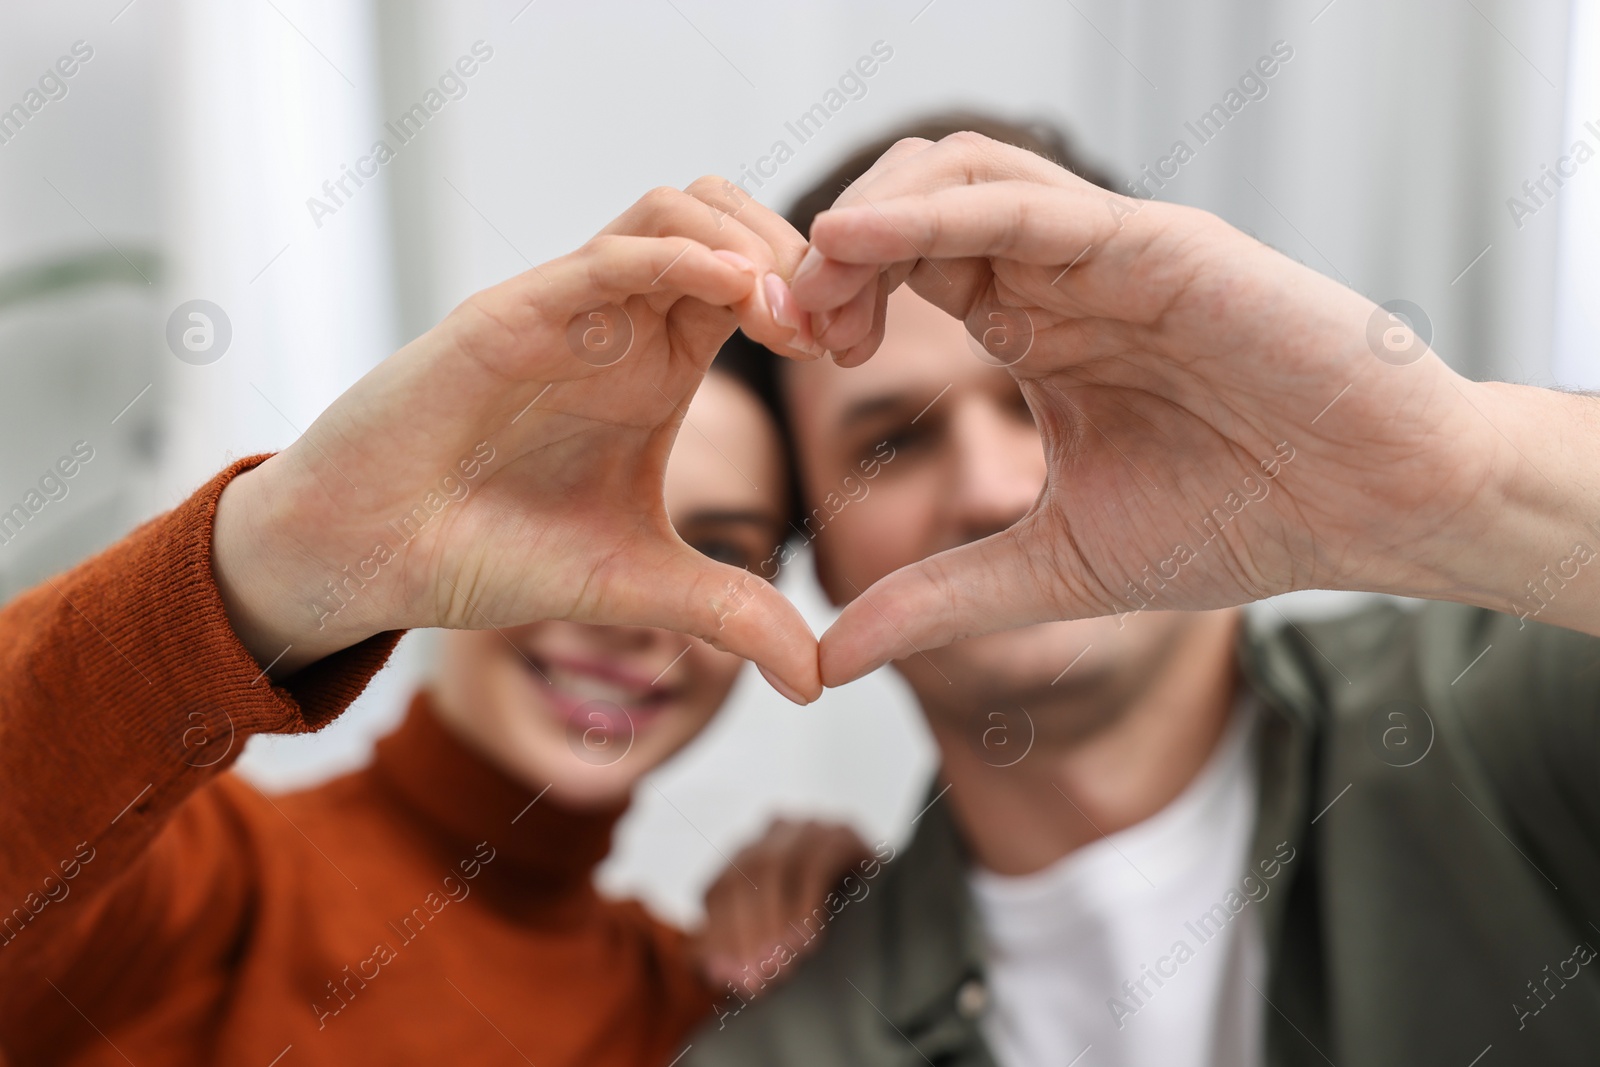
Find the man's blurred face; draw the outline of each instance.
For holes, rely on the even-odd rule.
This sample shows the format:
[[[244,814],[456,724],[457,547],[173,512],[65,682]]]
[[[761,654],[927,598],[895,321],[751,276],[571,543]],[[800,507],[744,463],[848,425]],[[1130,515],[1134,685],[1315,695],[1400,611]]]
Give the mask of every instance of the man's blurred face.
[[[835,604],[847,603],[896,568],[1004,530],[1029,510],[1044,484],[1046,469],[1041,440],[1023,396],[1009,372],[979,359],[962,325],[903,287],[890,298],[887,335],[878,353],[862,367],[844,370],[827,361],[784,365],[785,385],[793,426],[821,584]],[[993,707],[1010,714],[1020,703],[1036,716],[1047,711],[1038,728],[1064,738],[1085,734],[1105,724],[1147,684],[1187,623],[1186,615],[1151,611],[1137,616],[1045,624],[957,642],[942,649],[910,654],[896,664],[934,720],[967,720]],[[1047,713],[1059,703],[1072,709]]]

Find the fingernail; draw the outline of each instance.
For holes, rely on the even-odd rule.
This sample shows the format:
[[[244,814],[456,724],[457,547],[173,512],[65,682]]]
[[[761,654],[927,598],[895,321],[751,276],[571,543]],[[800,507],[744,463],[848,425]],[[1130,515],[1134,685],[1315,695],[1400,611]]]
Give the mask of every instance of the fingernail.
[[[796,360],[803,362],[810,362],[819,360],[829,353],[817,346],[805,347],[799,347],[794,341],[784,346],[786,353]]]
[[[755,264],[747,258],[731,250],[721,249],[712,252],[716,257],[743,271],[754,274],[756,270]]]
[[[803,277],[816,270],[821,264],[824,258],[814,247],[809,247],[795,271],[791,281],[797,282]]]
[[[763,285],[765,294],[774,322],[783,329],[799,330],[799,321],[798,312],[789,289],[776,273],[769,273],[764,276]]]
[[[799,347],[810,355],[813,359],[820,358],[825,354],[826,350],[817,340],[818,332],[814,329],[816,318],[812,313],[800,312],[796,315],[800,321],[796,336],[792,338],[790,343]]]
[[[792,702],[798,705],[805,706],[810,702],[780,679],[768,671],[766,667],[758,665],[759,672],[773,688]]]
[[[839,316],[843,309],[837,308],[813,313],[814,336],[819,339],[825,335]]]

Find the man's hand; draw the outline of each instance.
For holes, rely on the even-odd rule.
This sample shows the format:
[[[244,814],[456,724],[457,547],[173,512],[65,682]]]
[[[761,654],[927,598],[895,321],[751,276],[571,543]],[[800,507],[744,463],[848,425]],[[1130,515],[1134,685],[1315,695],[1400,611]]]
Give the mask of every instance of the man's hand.
[[[872,856],[867,844],[850,828],[842,824],[773,820],[759,840],[745,847],[705,893],[706,923],[697,940],[702,969],[711,984],[734,983],[749,995],[759,991],[775,969],[782,973],[786,964],[808,955],[822,943],[818,935],[834,913],[826,907],[826,898],[857,863]],[[762,980],[752,987],[745,981],[754,974]]]
[[[966,133],[937,143],[902,141],[816,221],[792,292],[818,326],[818,340],[848,364],[868,358],[881,338],[883,298],[901,281],[957,318],[1016,376],[1043,434],[1048,480],[1033,510],[1009,530],[889,575],[847,607],[821,642],[824,681],[835,686],[894,658],[970,635],[1042,621],[1156,609],[1214,609],[1304,588],[1360,589],[1479,603],[1508,611],[1521,581],[1571,547],[1572,536],[1536,527],[1562,493],[1593,481],[1591,470],[1551,456],[1541,417],[1572,419],[1570,398],[1465,380],[1375,304],[1197,210],[1119,197],[1019,149]]]
[[[248,648],[279,677],[375,633],[405,627],[501,628],[547,618],[679,629],[756,661],[792,700],[819,694],[815,639],[795,609],[769,585],[697,553],[676,537],[661,500],[664,468],[688,403],[720,345],[736,325],[781,351],[812,346],[784,284],[804,248],[792,227],[724,181],[704,178],[688,191],[654,190],[579,250],[473,296],[430,331],[378,366],[330,406],[296,443],[231,483],[221,498],[215,528],[214,567],[231,619]]]

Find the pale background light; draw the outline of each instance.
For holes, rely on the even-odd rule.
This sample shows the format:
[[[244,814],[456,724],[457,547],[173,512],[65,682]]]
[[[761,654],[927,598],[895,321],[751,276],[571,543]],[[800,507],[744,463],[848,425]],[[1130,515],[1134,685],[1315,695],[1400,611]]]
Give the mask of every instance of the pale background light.
[[[1555,380],[1570,387],[1600,389],[1600,277],[1600,60],[1600,1],[1584,0],[1574,5],[1568,55],[1568,74],[1564,129],[1560,143],[1561,155],[1578,155],[1572,150],[1581,143],[1592,154],[1585,164],[1568,164],[1579,171],[1560,188],[1556,316],[1552,373]]]
[[[1507,202],[1600,119],[1595,2],[1422,0],[1397,6],[1362,0],[1121,0],[847,3],[732,7],[707,0],[392,2],[101,0],[8,13],[0,44],[0,107],[7,107],[76,40],[91,43],[96,55],[0,152],[0,503],[15,501],[74,440],[92,441],[97,455],[71,489],[0,553],[0,592],[9,595],[83,556],[184,495],[232,456],[284,446],[358,375],[474,290],[576,246],[648,188],[716,172],[737,176],[785,138],[795,154],[757,194],[777,207],[859,142],[904,119],[955,106],[1065,124],[1086,157],[1125,177],[1153,164],[1279,40],[1294,56],[1159,195],[1209,209],[1376,300],[1411,299],[1432,318],[1435,348],[1472,377],[1593,386],[1600,380],[1594,300],[1600,160],[1567,181],[1555,203],[1516,225]],[[900,683],[877,676],[795,710],[750,674],[725,715],[680,759],[654,776],[625,825],[605,880],[676,916],[692,916],[700,885],[775,811],[821,811],[852,819],[870,836],[900,837],[921,804],[932,750]],[[253,740],[241,769],[272,788],[305,784],[360,764],[427,664],[428,637],[416,634],[346,718],[317,737]],[[329,216],[306,206],[479,40],[494,53],[424,130]],[[196,297],[224,307],[235,334],[230,352],[209,367],[183,364],[167,352],[162,331],[174,307]],[[787,128],[880,40],[894,56],[804,145]],[[801,566],[787,585],[819,631],[831,617]],[[1328,611],[1335,598],[1286,603],[1284,611]]]

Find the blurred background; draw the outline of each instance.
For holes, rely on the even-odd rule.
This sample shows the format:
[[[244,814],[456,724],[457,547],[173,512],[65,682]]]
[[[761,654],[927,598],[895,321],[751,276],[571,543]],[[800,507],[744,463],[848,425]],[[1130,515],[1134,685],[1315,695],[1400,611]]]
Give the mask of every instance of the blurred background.
[[[10,597],[178,502],[232,457],[285,446],[364,371],[476,290],[575,247],[650,187],[717,172],[736,178],[784,140],[794,155],[751,192],[777,209],[855,146],[897,123],[953,106],[1065,126],[1084,156],[1156,197],[1203,207],[1375,300],[1408,299],[1430,318],[1435,349],[1467,376],[1571,387],[1600,386],[1600,68],[1600,0],[984,0],[821,0],[783,7],[690,0],[321,0],[92,0],[6,11],[0,62],[0,511],[19,501],[57,458],[86,445],[94,456],[56,499],[0,544],[0,596]],[[669,918],[693,918],[703,884],[776,812],[847,817],[869,838],[903,839],[932,771],[930,746],[901,685],[881,674],[797,710],[747,672],[722,718],[642,791],[603,875],[609,889],[640,894]],[[318,736],[252,739],[239,767],[269,790],[306,785],[359,765],[398,717],[431,652],[429,634],[414,634],[352,712]],[[168,324],[194,300],[230,338],[219,359],[197,364],[175,357]],[[789,127],[876,46],[891,57],[802,144]],[[1193,127],[1266,54],[1281,62],[1222,129],[1202,143]],[[802,564],[784,581],[819,633],[830,617]],[[1333,596],[1305,594],[1280,604],[1287,615],[1329,610]],[[465,55],[477,69],[439,94],[440,79]],[[382,138],[394,151],[384,162],[362,162]],[[1193,157],[1170,162],[1180,139]]]

